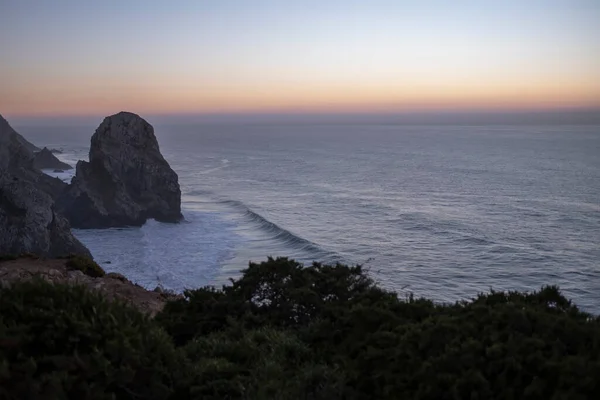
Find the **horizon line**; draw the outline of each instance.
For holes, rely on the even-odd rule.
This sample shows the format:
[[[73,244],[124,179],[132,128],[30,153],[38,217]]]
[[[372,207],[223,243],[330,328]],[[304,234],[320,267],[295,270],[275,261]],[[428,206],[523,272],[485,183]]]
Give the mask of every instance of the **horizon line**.
[[[43,112],[33,113],[4,113],[0,112],[5,118],[51,119],[56,118],[93,118],[104,117],[122,112],[130,112],[141,116],[166,117],[195,117],[262,116],[372,116],[451,115],[486,115],[513,114],[517,115],[528,114],[569,113],[600,113],[600,104],[596,105],[581,105],[565,106],[567,105],[528,107],[473,107],[469,108],[463,107],[414,108],[399,110],[385,110],[359,111],[352,109],[345,110],[307,109],[287,109],[258,111],[260,110],[216,111],[169,111],[165,112],[157,111],[137,111],[125,108],[109,113],[104,113],[100,111],[92,113],[47,113]]]
[[[600,107],[564,107],[559,109],[507,109],[449,110],[417,110],[397,112],[335,112],[291,112],[265,113],[247,112],[195,113],[191,112],[169,113],[138,113],[134,111],[120,110],[111,114],[79,115],[41,115],[27,116],[2,114],[12,125],[23,126],[97,125],[106,117],[122,111],[134,112],[154,125],[226,124],[372,124],[395,125],[528,125],[536,124],[543,125],[600,125]]]

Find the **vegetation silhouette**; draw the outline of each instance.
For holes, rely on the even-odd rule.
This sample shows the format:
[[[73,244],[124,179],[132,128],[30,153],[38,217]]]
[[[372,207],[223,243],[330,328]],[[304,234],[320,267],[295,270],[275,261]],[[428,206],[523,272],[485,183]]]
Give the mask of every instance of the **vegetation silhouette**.
[[[186,291],[183,298],[169,302],[153,320],[125,304],[110,302],[80,287],[53,285],[40,281],[19,284],[0,290],[0,399],[53,398],[101,399],[513,399],[600,399],[600,318],[581,311],[551,285],[532,293],[490,291],[472,300],[447,305],[409,296],[402,298],[377,286],[362,267],[315,264],[306,267],[288,258],[269,259],[261,263],[251,263],[239,278],[219,289],[208,287]]]

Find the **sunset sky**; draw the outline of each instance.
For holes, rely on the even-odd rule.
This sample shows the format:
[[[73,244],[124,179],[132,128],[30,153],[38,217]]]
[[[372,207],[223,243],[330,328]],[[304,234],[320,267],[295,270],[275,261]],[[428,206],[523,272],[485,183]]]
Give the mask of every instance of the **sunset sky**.
[[[288,0],[164,0],[4,0],[0,2],[0,113],[6,116],[75,115],[106,115],[123,109],[145,114],[269,112],[397,112],[421,110],[600,108],[600,0],[405,1],[399,0]]]

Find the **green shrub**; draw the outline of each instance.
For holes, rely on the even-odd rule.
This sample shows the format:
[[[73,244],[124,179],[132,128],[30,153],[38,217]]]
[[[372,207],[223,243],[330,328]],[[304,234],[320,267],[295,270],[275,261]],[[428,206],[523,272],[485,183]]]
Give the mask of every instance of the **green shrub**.
[[[492,292],[453,304],[437,304],[425,299],[403,298],[377,287],[361,267],[314,265],[306,267],[284,257],[250,265],[239,279],[220,289],[209,288],[187,291],[184,299],[173,301],[153,320],[124,304],[110,302],[80,287],[68,287],[35,281],[0,289],[0,399],[74,398],[80,399],[475,399],[600,399],[600,319],[580,311],[554,287],[545,287],[534,293]]]
[[[67,269],[74,270],[78,270],[89,276],[94,277],[102,277],[106,274],[104,270],[95,262],[87,257],[81,256],[71,256],[65,264]]]
[[[193,393],[201,399],[212,398],[218,399],[229,398],[260,399],[339,399],[344,387],[342,373],[325,364],[315,362],[311,349],[291,332],[263,328],[242,333],[230,332],[221,332],[198,338],[185,346],[185,351],[196,370]]]
[[[331,398],[376,399],[485,399],[560,398],[577,399],[600,398],[600,319],[580,311],[560,294],[557,287],[546,287],[535,293],[484,293],[472,301],[453,304],[436,304],[424,299],[400,299],[394,294],[377,288],[360,267],[332,266],[317,264],[304,268],[294,261],[280,258],[249,266],[239,279],[219,290],[207,288],[186,292],[186,298],[168,304],[156,320],[173,338],[176,344],[197,349],[203,343],[204,355],[225,371],[219,381],[228,388],[251,387],[253,382],[264,379],[261,361],[266,357],[276,366],[272,371],[293,369],[286,361],[248,343],[249,336],[258,329],[270,328],[301,344],[309,353],[306,367],[337,372],[324,375],[320,387],[337,389],[325,391]],[[207,350],[206,335],[210,338],[239,337],[238,341],[219,342],[222,346],[216,354],[227,354],[216,358]],[[272,393],[284,393],[287,387],[276,386],[275,392],[254,392],[258,398],[278,398]],[[289,383],[298,381],[270,372]],[[295,394],[306,393],[299,389]]]
[[[184,382],[181,372],[185,367],[185,362],[178,351],[173,348],[170,338],[147,317],[124,303],[115,303],[107,301],[98,294],[89,292],[84,287],[55,285],[40,281],[15,284],[9,289],[0,289],[0,399],[166,399],[175,393],[177,382]]]
[[[346,307],[350,304],[377,301],[397,300],[395,294],[384,291],[376,287],[360,266],[350,267],[340,265],[332,266],[316,263],[306,268],[296,261],[285,258],[270,259],[260,264],[250,263],[249,268],[242,271],[242,277],[219,290],[209,287],[184,292],[185,298],[167,304],[164,312],[158,315],[157,319],[178,344],[183,344],[198,335],[202,335],[222,330],[233,323],[251,329],[266,326],[281,328],[299,328],[319,318],[337,312],[337,307]]]

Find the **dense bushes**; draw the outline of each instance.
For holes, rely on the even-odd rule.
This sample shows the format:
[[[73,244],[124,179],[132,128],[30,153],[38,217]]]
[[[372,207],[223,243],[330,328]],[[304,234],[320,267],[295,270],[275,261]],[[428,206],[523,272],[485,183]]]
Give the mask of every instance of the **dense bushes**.
[[[180,379],[177,372],[182,359],[179,352],[174,349],[168,336],[150,320],[139,312],[124,304],[108,302],[97,294],[88,292],[82,287],[55,286],[42,281],[22,283],[0,291],[0,399],[100,399],[127,398],[162,399],[174,391],[174,382]]]
[[[533,294],[491,292],[472,301],[449,305],[437,305],[427,300],[410,298],[399,300],[397,296],[377,288],[360,267],[327,266],[319,264],[304,268],[295,262],[284,259],[270,260],[261,264],[251,264],[240,279],[219,291],[207,288],[186,292],[187,299],[171,303],[157,319],[180,346],[195,336],[201,337],[212,332],[242,331],[266,325],[282,330],[297,338],[311,350],[313,361],[337,371],[336,384],[344,380],[343,398],[461,399],[466,398],[600,398],[600,384],[595,379],[600,376],[600,321],[580,311],[562,296],[556,287],[547,287]]]
[[[251,264],[241,277],[222,289],[204,288],[185,292],[185,299],[173,301],[152,321],[122,304],[109,303],[79,288],[54,287],[40,282],[20,285],[0,291],[0,398],[105,398],[246,399],[600,399],[600,320],[578,310],[552,286],[531,294],[490,292],[469,302],[441,305],[410,297],[403,299],[374,285],[361,268],[315,264],[306,268],[288,259],[270,259],[262,264]]]
[[[340,398],[344,388],[342,376],[336,369],[314,359],[314,354],[307,344],[299,340],[292,332],[264,328],[256,330],[242,331],[232,330],[197,338],[183,348],[189,361],[196,367],[192,392],[200,398],[286,399],[333,399]]]

